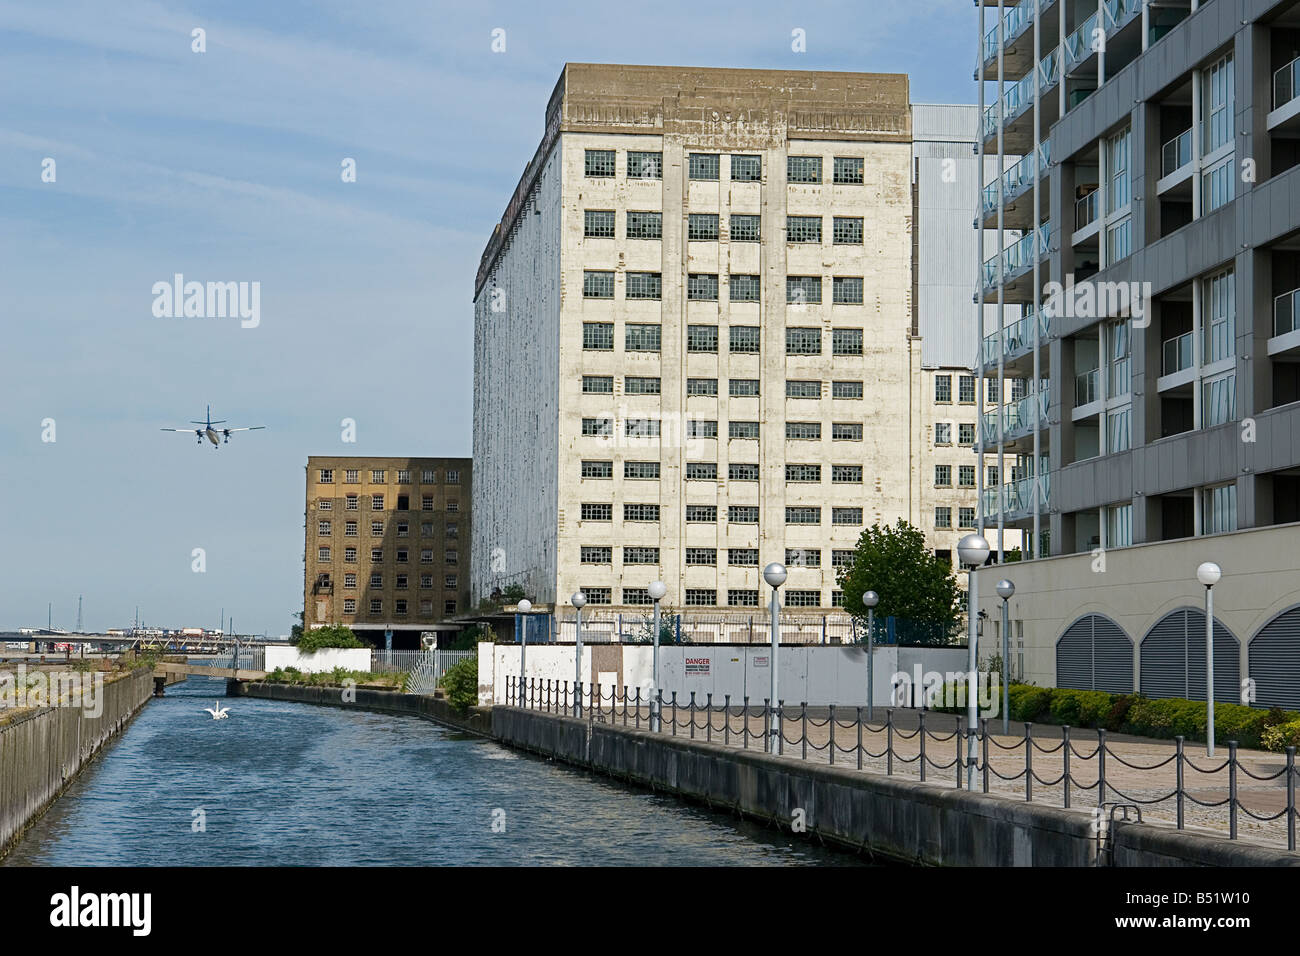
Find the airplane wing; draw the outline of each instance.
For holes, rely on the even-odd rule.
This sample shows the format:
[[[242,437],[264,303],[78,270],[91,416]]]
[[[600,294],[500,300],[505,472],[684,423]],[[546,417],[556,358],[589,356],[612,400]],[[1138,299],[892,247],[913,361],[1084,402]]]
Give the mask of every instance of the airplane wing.
[[[185,427],[187,428],[163,428],[159,429],[166,432],[189,433],[196,433],[201,434],[204,429]]]
[[[244,426],[246,427],[225,428],[220,430],[223,432],[228,433],[241,431],[265,429],[268,426]]]

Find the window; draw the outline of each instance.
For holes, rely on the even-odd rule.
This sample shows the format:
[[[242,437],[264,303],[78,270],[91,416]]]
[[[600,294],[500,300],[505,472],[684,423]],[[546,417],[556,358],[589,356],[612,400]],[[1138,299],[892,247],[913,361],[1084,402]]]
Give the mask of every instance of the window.
[[[661,152],[627,151],[627,179],[662,179],[663,160]]]
[[[821,518],[821,507],[797,506],[790,506],[785,508],[785,518],[786,524],[820,524]]]
[[[614,298],[614,275],[612,271],[603,271],[585,270],[584,274],[583,289],[585,298],[610,299]]]
[[[421,511],[434,511],[434,496],[430,494],[424,494],[421,499]]]
[[[582,436],[602,436],[607,437],[613,435],[613,420],[609,418],[583,418],[582,423]]]
[[[320,469],[319,474],[319,482],[323,484],[326,483],[333,483],[333,469]]]
[[[592,521],[601,521],[603,522],[612,520],[612,505],[607,503],[583,503],[581,506],[581,520]]]
[[[821,304],[822,281],[820,276],[787,276],[787,304],[799,305],[804,304]]]
[[[1207,279],[1204,284],[1203,308],[1205,313],[1203,322],[1204,332],[1203,361],[1207,365],[1235,354],[1235,273],[1230,269]]]
[[[832,349],[833,355],[863,355],[863,329],[844,329],[832,329]]]
[[[634,239],[658,240],[662,238],[662,214],[658,212],[644,211],[638,212],[628,211],[627,216],[627,239]]]
[[[432,484],[436,481],[434,469],[424,469],[421,473],[421,483],[426,484]]]
[[[821,561],[821,549],[793,548],[786,548],[785,553],[785,559],[784,563],[788,566],[799,567],[820,567]]]
[[[345,525],[345,536],[358,536],[358,523],[355,521],[348,521]]]
[[[444,601],[444,613],[450,615],[457,613],[458,606],[456,599],[448,599]]]
[[[332,499],[320,499],[317,506],[319,510],[332,510]]]
[[[687,352],[695,352],[716,353],[718,349],[718,327],[711,325],[687,325]]]
[[[717,464],[714,462],[687,462],[686,467],[685,476],[686,480],[717,480]]]
[[[832,440],[843,441],[861,441],[863,438],[863,428],[862,423],[832,423]]]
[[[638,351],[659,352],[661,345],[661,327],[656,324],[634,324],[628,323],[625,328],[625,351]]]
[[[758,506],[748,506],[730,505],[728,508],[728,522],[734,524],[758,524]]]
[[[1104,509],[1107,523],[1107,547],[1126,547],[1132,545],[1132,504],[1122,504],[1108,507]]]
[[[354,494],[350,494],[346,496],[345,503],[345,509],[351,511],[356,511],[359,507],[359,496]]]
[[[958,428],[958,441],[960,445],[967,446],[973,445],[975,434],[975,425],[971,423],[959,423]]]
[[[847,277],[835,276],[833,280],[833,304],[863,304],[863,289],[864,285],[862,277]]]
[[[1210,427],[1236,420],[1235,397],[1235,371],[1203,383],[1202,415],[1203,419],[1202,427]]]
[[[863,217],[833,217],[833,243],[837,245],[845,244],[856,245],[863,245],[864,239]]]
[[[331,533],[331,520],[320,520],[318,523],[318,534],[322,536],[329,536]]]
[[[1000,382],[996,379],[988,379],[985,384],[985,399],[988,404],[996,404],[999,402],[1000,388]]]
[[[843,590],[831,590],[831,606],[834,608],[842,608],[844,604]]]
[[[408,576],[404,574],[396,575],[396,579],[395,588],[401,590],[408,589]]]
[[[822,183],[822,158],[818,156],[787,156],[787,178],[789,183]]]
[[[790,440],[819,440],[821,436],[821,422],[786,422],[786,438]]]
[[[382,613],[382,601],[379,599],[371,599],[369,604],[370,614],[378,614]]]
[[[614,328],[613,323],[583,323],[583,349],[588,350],[613,350]]]
[[[787,241],[791,243],[822,243],[822,217],[790,216],[787,220]]]
[[[444,559],[445,564],[452,566],[456,565],[458,561],[458,551],[453,549],[451,550],[445,550]]]
[[[656,461],[624,461],[624,478],[629,479],[660,479],[660,463]]]
[[[385,483],[385,470],[379,469],[371,470],[371,483]]]
[[[409,502],[410,500],[409,495],[399,494],[397,497],[397,511],[409,511]]]
[[[1117,223],[1107,227],[1107,256],[1108,262],[1115,262],[1130,255],[1132,251],[1131,236],[1131,218],[1126,217]]]
[[[819,464],[785,464],[785,482],[821,482],[821,469]]]
[[[817,380],[787,380],[786,385],[786,398],[820,398],[821,392],[821,382]]]
[[[976,467],[973,465],[961,465],[959,468],[959,487],[968,488],[974,488],[976,485]]]
[[[786,355],[821,355],[821,330],[817,328],[786,328]]]
[[[623,508],[623,520],[627,522],[659,522],[660,506],[656,504],[640,503],[626,503]]]
[[[687,283],[688,299],[695,301],[718,301],[719,296],[718,291],[719,286],[717,274],[689,274]]]
[[[995,465],[988,467],[987,472],[986,488],[996,487],[999,483],[999,468]],[[1013,475],[1019,469],[1013,468]]]
[[[751,326],[739,326],[731,325],[729,329],[729,352],[734,353],[759,353],[759,327]]]
[[[625,436],[635,438],[656,438],[660,436],[660,421],[656,419],[628,418],[625,422]]]
[[[701,241],[716,241],[719,237],[719,218],[717,214],[703,213],[690,213],[688,217],[688,240]]]
[[[433,548],[426,548],[421,550],[420,557],[420,563],[432,563],[433,559]]]
[[[949,403],[953,400],[951,391],[952,381],[951,375],[938,375],[935,379],[935,401],[938,403]]]
[[[581,478],[612,478],[612,461],[583,460],[581,464]]]
[[[587,597],[589,604],[596,605],[610,605],[612,602],[612,593],[610,588],[604,587],[583,587],[582,590]]]
[[[1107,170],[1110,186],[1107,199],[1107,213],[1114,213],[1129,205],[1131,200],[1130,159],[1131,128],[1109,138],[1107,153]]]
[[[1207,155],[1234,139],[1234,57],[1230,54],[1217,62],[1203,74],[1204,88],[1202,104],[1205,115],[1204,126],[1204,150]]]
[[[952,516],[951,507],[936,507],[934,510],[934,523],[936,528],[950,528],[952,523]]]
[[[863,484],[863,465],[832,465],[832,483],[839,484]]]
[[[687,383],[687,396],[717,396],[718,392],[718,386],[717,379],[707,378],[688,378]]]
[[[357,559],[357,551],[356,547],[345,547],[344,558],[345,562],[355,562]]]
[[[650,605],[653,603],[647,588],[640,588],[624,587],[622,590],[623,598],[623,602],[628,605]]]
[[[660,548],[656,547],[627,546],[623,547],[623,564],[657,565],[659,561]]]
[[[834,507],[832,510],[832,524],[837,525],[844,525],[861,526],[863,523],[863,509],[860,507]]]
[[[959,527],[963,529],[975,528],[975,508],[971,507],[961,507],[959,510]]]
[[[318,547],[318,561],[327,562],[331,560],[331,549],[327,546]]]
[[[657,300],[661,298],[662,277],[659,272],[628,272],[626,282],[626,299],[648,299]]]
[[[345,470],[345,483],[359,483],[359,470]]]
[[[746,275],[734,274],[729,277],[729,302],[760,302],[760,283],[758,275]]]
[[[1116,453],[1130,449],[1131,439],[1130,431],[1131,417],[1131,407],[1125,407],[1107,412],[1106,436],[1108,453]]]
[[[761,156],[733,155],[730,158],[730,177],[732,181],[741,182],[757,182],[761,180]]]
[[[755,379],[731,379],[728,381],[729,397],[757,397],[759,394],[759,380]]]
[[[729,218],[729,239],[734,242],[760,242],[760,216],[749,214],[732,214]]]
[[[615,234],[615,214],[613,210],[584,210],[584,236],[588,238],[613,238]]]
[[[370,577],[369,587],[380,589],[382,588],[382,573],[372,573]]]
[[[759,553],[757,548],[730,548],[728,551],[728,564],[734,566],[758,566],[759,560]]]
[[[686,438],[691,439],[716,439],[718,435],[717,420],[702,420],[688,419],[686,423]]]
[[[839,399],[863,399],[863,383],[860,381],[837,380],[832,382],[832,398]]]
[[[586,149],[584,159],[584,169],[586,177],[611,177],[615,175],[615,150],[600,150]]]
[[[820,603],[820,592],[816,590],[788,590],[786,596],[786,607],[817,607]]]
[[[935,465],[935,487],[951,487],[952,482],[950,465]]]
[[[945,446],[951,444],[951,427],[950,423],[935,423],[935,446]]]
[[[759,466],[755,463],[728,463],[728,480],[735,481],[759,481]]]
[[[690,153],[688,159],[689,179],[714,181],[719,180],[720,154],[704,153]]]
[[[661,381],[659,377],[634,377],[630,376],[625,378],[625,394],[639,394],[656,395],[661,394]]]
[[[384,508],[384,494],[376,494],[371,496],[372,510],[375,511],[382,511]]]
[[[613,376],[584,376],[582,378],[582,392],[585,394],[613,394]],[[432,496],[425,496],[427,501]]]
[[[755,589],[729,589],[727,593],[728,595],[728,604],[732,606],[749,607],[758,607],[758,591]]]
[[[429,537],[433,536],[433,526],[432,522],[423,522],[421,525],[421,537]]]
[[[404,521],[399,521],[397,524],[397,533],[398,537],[405,537],[409,535],[409,524]],[[450,536],[454,536],[455,532],[453,526],[448,526],[447,533]]]
[[[356,572],[349,572],[344,574],[344,587],[348,589],[356,589],[358,577]]]
[[[973,404],[976,399],[976,385],[974,376],[966,375],[960,375],[958,379],[959,391],[959,402],[964,403]]]
[[[834,549],[832,552],[832,568],[837,569],[849,567],[852,565],[855,552],[851,549]]]
[[[714,505],[687,505],[685,511],[685,515],[687,523],[717,523],[717,507]]]
[[[1212,534],[1237,530],[1237,500],[1235,483],[1204,488],[1201,493],[1202,511],[1202,534]]]
[[[383,548],[371,548],[371,562],[383,562]]]
[[[757,439],[759,436],[759,422],[737,421],[731,421],[729,424],[729,439]]]
[[[687,547],[685,554],[685,563],[689,566],[716,566],[717,560],[717,552],[715,548],[693,547]]]
[[[860,157],[834,157],[833,182],[839,184],[864,184],[864,160]]]
[[[349,614],[355,614],[356,610],[356,600],[353,598],[348,598],[343,601],[344,609],[344,613]]]

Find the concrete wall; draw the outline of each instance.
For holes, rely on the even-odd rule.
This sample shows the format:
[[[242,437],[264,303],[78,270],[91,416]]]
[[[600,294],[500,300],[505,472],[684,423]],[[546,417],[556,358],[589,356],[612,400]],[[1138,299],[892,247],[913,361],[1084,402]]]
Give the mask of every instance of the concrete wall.
[[[152,695],[154,685],[152,671],[143,669],[103,686],[103,711],[98,718],[86,716],[81,706],[45,708],[19,718],[0,727],[0,858],[4,855],[22,830],[56,798],[97,751],[128,722]]]
[[[296,646],[267,645],[266,650],[265,669],[270,671],[280,667],[284,668],[293,667],[304,673],[315,673],[332,671],[336,667],[342,667],[348,670],[370,672],[371,650],[367,648],[325,648],[309,654],[301,653]]]
[[[472,707],[467,714],[461,715],[444,699],[431,696],[358,688],[354,688],[355,700],[345,703],[342,687],[315,687],[257,682],[240,682],[228,684],[232,696],[239,696],[404,714],[426,718],[442,724],[475,733],[486,734],[490,728],[489,712]]]

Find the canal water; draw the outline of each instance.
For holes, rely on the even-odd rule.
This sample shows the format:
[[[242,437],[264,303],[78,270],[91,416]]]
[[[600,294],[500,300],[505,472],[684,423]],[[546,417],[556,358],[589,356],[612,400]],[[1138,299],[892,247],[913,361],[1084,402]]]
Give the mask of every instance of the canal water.
[[[860,858],[819,848],[814,842],[628,787],[415,718],[246,698],[225,699],[223,682],[193,677],[148,703],[123,734],[101,753],[3,861],[3,865],[729,865],[859,865]],[[219,704],[230,708],[229,719],[214,721],[203,709]]]

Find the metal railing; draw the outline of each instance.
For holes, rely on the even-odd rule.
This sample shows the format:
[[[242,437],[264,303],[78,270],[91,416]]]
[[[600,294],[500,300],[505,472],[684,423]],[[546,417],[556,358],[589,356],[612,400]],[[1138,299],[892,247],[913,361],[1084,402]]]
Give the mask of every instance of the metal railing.
[[[436,661],[445,661],[448,667],[465,657],[477,655],[477,649],[457,650],[444,649],[418,650],[388,650],[373,648],[371,652],[371,670],[376,673],[396,673],[410,671],[426,659],[427,655],[437,651]]]
[[[1033,347],[1035,312],[1029,311],[1019,319],[1003,329],[1003,355],[1007,356]],[[998,357],[999,334],[995,332],[985,337],[983,344],[983,361],[986,366],[996,365]],[[1050,330],[1050,315],[1046,309],[1042,309],[1038,314],[1040,346],[1047,343]]]
[[[1002,174],[1002,198],[1006,201],[1012,200],[1033,183],[1036,170],[1041,176],[1050,168],[1050,143],[1044,142],[1039,146],[1037,166],[1032,153],[1026,155]],[[999,199],[998,180],[985,187],[983,193],[983,210],[985,215],[989,215],[996,210]]]
[[[1066,52],[1067,62],[1072,66],[1092,53],[1097,52],[1094,34],[1098,26],[1098,14],[1094,12],[1075,29],[1066,39],[1062,45]]]
[[[998,440],[998,415],[1002,416],[1004,438],[1018,431],[1034,428],[1035,414],[1040,427],[1046,427],[1048,423],[1049,394],[1047,381],[1042,381],[1040,389],[982,415],[982,423],[984,444],[995,444]]]
[[[1014,38],[1018,32],[1033,21],[1034,11],[1032,2],[1023,2],[1009,8],[1004,12],[1001,23],[996,24],[986,32],[983,42],[983,54],[986,61],[995,56],[1001,41],[998,36],[1008,39]]]
[[[236,654],[233,648],[224,650],[209,658],[198,660],[191,660],[190,663],[197,666],[209,666],[215,669],[231,669],[237,661],[239,670],[250,670],[265,671],[265,646],[255,645],[240,645]],[[226,679],[223,677],[211,679]]]
[[[985,513],[989,515],[1014,515],[1032,512],[1035,506],[1034,491],[1036,484],[1041,496],[1041,511],[1047,511],[1050,506],[1050,474],[1045,473],[1036,480],[1034,476],[1016,479],[993,488],[984,489]]]
[[[419,656],[408,669],[409,674],[405,686],[406,693],[431,695],[437,687],[440,680],[450,668],[468,658],[477,659],[477,649],[444,649],[432,648],[425,651],[416,652]]]
[[[1095,402],[1101,397],[1100,390],[1100,369],[1093,369],[1075,375],[1075,407],[1079,408]]]
[[[998,283],[998,266],[1001,261],[1004,277],[1010,278],[1016,273],[1032,266],[1035,256],[1041,258],[1050,252],[1051,233],[1048,225],[1042,225],[1037,231],[1028,233],[1001,253],[992,257],[983,264],[983,276],[985,287]]]
[[[1300,57],[1294,59],[1274,73],[1273,82],[1273,109],[1277,109],[1295,99],[1300,89]]]
[[[1100,189],[1095,189],[1076,200],[1075,215],[1075,231],[1081,230],[1098,219]]]
[[[1192,160],[1192,140],[1193,130],[1190,128],[1167,142],[1162,147],[1162,176],[1166,176],[1189,164]]]
[[[1154,762],[1137,763],[1131,750],[1108,743],[1106,730],[1091,730],[1084,745],[1068,725],[1061,727],[1061,739],[1034,738],[1034,723],[1025,723],[1020,737],[991,735],[988,717],[969,729],[965,717],[911,709],[791,705],[783,701],[752,704],[748,695],[736,706],[728,694],[718,706],[710,693],[700,702],[692,691],[688,699],[607,685],[575,684],[569,681],[509,677],[506,684],[505,704],[562,716],[583,717],[590,722],[654,732],[655,714],[659,733],[747,749],[757,749],[834,765],[853,765],[859,770],[919,776],[919,780],[962,789],[969,774],[978,780],[979,792],[1021,793],[1026,803],[1048,798],[1069,809],[1080,795],[1099,808],[1123,801],[1140,809],[1173,802],[1171,824],[1186,830],[1188,807],[1209,810],[1225,809],[1229,840],[1239,839],[1239,823],[1278,824],[1273,830],[1285,829],[1287,850],[1296,851],[1297,808],[1296,788],[1300,775],[1293,745],[1284,750],[1284,764],[1270,773],[1238,757],[1238,742],[1227,741],[1228,757],[1205,767],[1187,755],[1184,736],[1174,737],[1169,755]],[[1242,779],[1285,790],[1285,805],[1274,813],[1256,812],[1242,798]],[[1172,786],[1148,775],[1158,771],[1173,777]],[[1133,788],[1133,771],[1152,786]],[[1222,800],[1200,799],[1215,790],[1226,793]],[[944,732],[934,730],[935,719],[952,727]],[[884,721],[876,721],[871,710],[884,709]],[[972,737],[975,760],[966,756]]]
[[[710,645],[765,645],[770,643],[770,620],[767,614],[757,611],[753,614],[663,613],[661,644]],[[797,614],[782,609],[779,616],[780,639],[782,644],[801,646],[862,643],[865,639],[866,624],[847,614]],[[582,614],[582,637],[584,644],[645,644],[653,641],[653,627],[651,614],[593,612],[589,604]],[[928,623],[881,616],[876,619],[876,644],[946,644]],[[576,614],[570,610],[556,616],[555,641],[573,644],[576,630]]]
[[[1031,70],[1005,92],[1002,100],[1003,122],[1010,123],[1033,102],[1034,83],[1037,78],[1040,95],[1046,92],[1059,81],[1061,73],[1061,47],[1057,46],[1038,63],[1036,70]],[[986,108],[983,120],[983,133],[986,138],[994,134],[998,126],[998,103]]]
[[[1274,300],[1274,336],[1286,334],[1300,328],[1300,288],[1277,296]]]
[[[1189,332],[1165,340],[1162,345],[1162,375],[1167,375],[1193,367],[1193,333]]]

